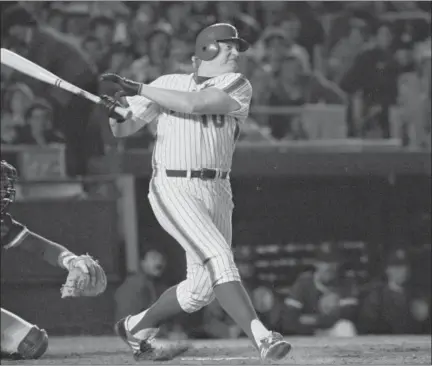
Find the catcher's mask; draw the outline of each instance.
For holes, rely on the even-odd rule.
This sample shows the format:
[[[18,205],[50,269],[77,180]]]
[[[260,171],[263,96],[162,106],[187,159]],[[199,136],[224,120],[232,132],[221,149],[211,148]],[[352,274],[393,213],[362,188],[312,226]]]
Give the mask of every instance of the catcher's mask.
[[[3,160],[1,162],[1,215],[5,212],[9,204],[13,202],[15,198],[15,193],[16,193],[14,185],[17,179],[17,172],[15,168],[10,164]]]
[[[237,29],[230,24],[224,23],[217,23],[202,30],[197,37],[195,47],[195,56],[204,61],[210,61],[217,57],[220,51],[220,47],[218,42],[227,41],[233,41],[238,43],[239,47],[239,52],[245,52],[249,47],[248,42],[239,37]]]

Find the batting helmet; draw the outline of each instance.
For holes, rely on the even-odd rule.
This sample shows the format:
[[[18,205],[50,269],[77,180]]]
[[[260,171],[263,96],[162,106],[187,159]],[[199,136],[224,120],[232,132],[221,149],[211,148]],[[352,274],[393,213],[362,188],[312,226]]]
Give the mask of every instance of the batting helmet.
[[[220,48],[218,42],[227,41],[234,41],[238,43],[240,53],[241,52],[245,52],[249,47],[249,43],[243,39],[239,38],[237,29],[232,25],[225,23],[217,23],[206,28],[201,31],[196,38],[195,51],[195,56],[204,61],[209,61],[213,59],[218,55]]]

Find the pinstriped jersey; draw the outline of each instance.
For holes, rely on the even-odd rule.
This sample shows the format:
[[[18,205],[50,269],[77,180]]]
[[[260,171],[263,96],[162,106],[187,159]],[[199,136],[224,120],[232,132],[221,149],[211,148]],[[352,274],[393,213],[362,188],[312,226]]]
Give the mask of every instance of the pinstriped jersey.
[[[240,126],[246,119],[248,115],[252,93],[252,87],[250,83],[241,73],[227,73],[222,75],[210,78],[197,77],[193,74],[186,75],[182,74],[165,75],[154,81],[151,85],[157,87],[188,92],[200,91],[206,88],[215,87],[224,91],[240,104],[239,109],[226,115],[203,115],[179,113],[161,107],[153,103],[146,98],[141,96],[128,97],[128,102],[135,118],[149,122],[156,118],[158,119],[157,130],[157,137],[153,153],[153,167],[183,170],[209,168],[227,171],[231,170],[233,152],[235,148],[235,144],[240,132]]]

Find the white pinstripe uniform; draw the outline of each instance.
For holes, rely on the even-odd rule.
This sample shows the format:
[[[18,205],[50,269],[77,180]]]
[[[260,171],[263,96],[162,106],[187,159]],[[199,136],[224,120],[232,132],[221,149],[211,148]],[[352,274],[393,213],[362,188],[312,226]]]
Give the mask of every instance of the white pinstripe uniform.
[[[176,74],[163,76],[152,82],[153,86],[181,91],[197,91],[211,87],[221,88],[242,106],[236,111],[223,116],[209,115],[195,115],[173,112],[158,106],[141,96],[128,97],[128,102],[134,114],[133,119],[142,125],[151,121],[158,117],[157,136],[152,160],[154,172],[149,191],[149,199],[156,217],[163,228],[180,243],[186,252],[187,266],[187,278],[177,286],[177,298],[183,310],[187,312],[194,312],[211,302],[214,298],[213,287],[217,284],[241,280],[231,251],[232,229],[232,214],[233,206],[231,188],[228,175],[227,179],[219,179],[203,180],[198,178],[170,177],[166,176],[166,170],[179,170],[190,171],[204,169],[214,169],[220,172],[230,172],[235,143],[240,131],[240,125],[247,119],[252,93],[251,83],[240,73],[227,73],[216,77],[206,78],[200,84],[194,74],[186,75]]]

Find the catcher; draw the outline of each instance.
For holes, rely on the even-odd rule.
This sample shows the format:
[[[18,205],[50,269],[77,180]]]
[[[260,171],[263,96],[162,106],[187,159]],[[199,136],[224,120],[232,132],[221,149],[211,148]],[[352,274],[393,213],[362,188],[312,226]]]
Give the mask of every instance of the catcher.
[[[106,276],[102,267],[88,255],[77,256],[64,247],[41,236],[31,231],[22,224],[14,220],[8,213],[8,209],[14,200],[15,194],[14,184],[17,178],[17,170],[12,166],[2,159],[1,164],[1,247],[6,250],[18,247],[39,256],[52,265],[61,267],[69,272],[65,283],[61,289],[61,297],[96,296],[104,292],[107,284]],[[37,359],[44,354],[48,346],[48,337],[46,331],[10,312],[1,307],[1,357],[15,359]],[[31,237],[38,240],[25,240]]]

